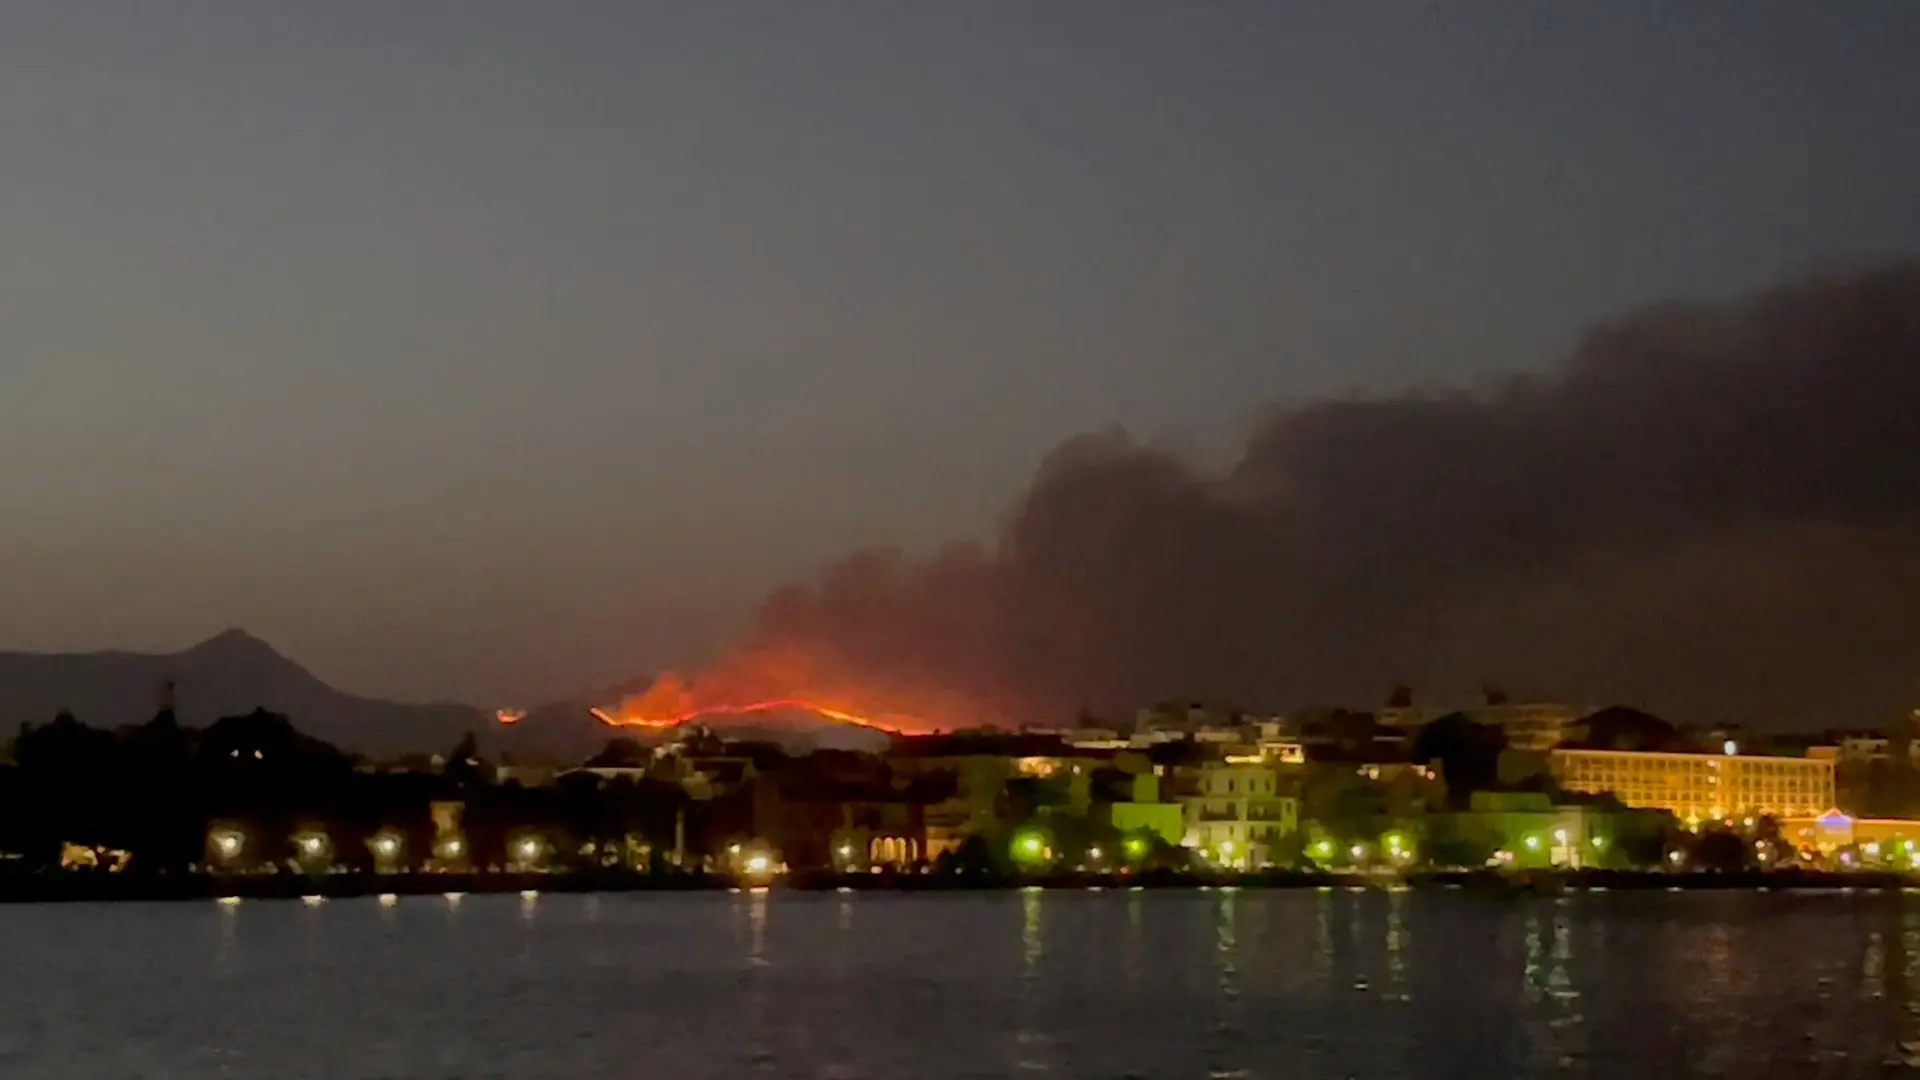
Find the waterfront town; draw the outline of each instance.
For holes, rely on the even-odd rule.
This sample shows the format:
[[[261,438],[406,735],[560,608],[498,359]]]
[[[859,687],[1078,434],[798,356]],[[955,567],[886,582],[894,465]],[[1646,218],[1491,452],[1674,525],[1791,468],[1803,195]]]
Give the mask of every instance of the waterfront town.
[[[1197,879],[1282,872],[1402,875],[1438,870],[1517,874],[1588,870],[1710,872],[1920,870],[1920,714],[1889,730],[1787,735],[1679,727],[1630,708],[1515,702],[1490,688],[1475,703],[1422,706],[1400,689],[1380,708],[1259,717],[1182,701],[1143,709],[1123,722],[1085,720],[1060,729],[895,735],[877,752],[789,747],[771,741],[729,739],[693,722],[640,739],[619,732],[585,762],[486,760],[471,738],[443,754],[382,761],[357,759],[300,733],[288,719],[262,710],[188,730],[165,709],[148,723],[109,731],[66,716],[22,731],[0,776],[0,880],[90,874],[237,879],[267,875],[553,875],[762,884],[820,878],[970,877],[984,883],[1063,876],[1148,874]]]

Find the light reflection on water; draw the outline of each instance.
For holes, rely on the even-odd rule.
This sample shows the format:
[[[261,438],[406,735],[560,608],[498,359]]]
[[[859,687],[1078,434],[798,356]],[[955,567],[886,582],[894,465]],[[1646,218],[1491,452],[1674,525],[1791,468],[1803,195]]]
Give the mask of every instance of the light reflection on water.
[[[601,1078],[1083,1076],[1370,1077],[1433,1080],[1518,1076],[1875,1077],[1920,1066],[1920,896],[1614,892],[1549,898],[1444,892],[1079,891],[936,896],[782,894],[416,898],[343,902],[20,907],[0,915],[0,1077],[55,1080],[84,1077]]]

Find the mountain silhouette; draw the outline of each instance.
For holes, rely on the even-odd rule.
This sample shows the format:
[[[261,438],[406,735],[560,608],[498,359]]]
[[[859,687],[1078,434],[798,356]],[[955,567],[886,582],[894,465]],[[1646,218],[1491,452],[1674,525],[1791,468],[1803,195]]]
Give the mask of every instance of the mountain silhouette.
[[[469,730],[479,731],[492,722],[491,715],[460,703],[406,704],[357,696],[335,689],[263,641],[241,630],[230,630],[172,655],[113,651],[78,654],[0,653],[0,737],[10,737],[22,723],[44,723],[64,709],[91,726],[109,728],[144,722],[154,714],[169,683],[180,723],[202,727],[223,716],[245,714],[259,707],[286,715],[300,731],[350,751],[376,755],[413,751],[444,751]]]

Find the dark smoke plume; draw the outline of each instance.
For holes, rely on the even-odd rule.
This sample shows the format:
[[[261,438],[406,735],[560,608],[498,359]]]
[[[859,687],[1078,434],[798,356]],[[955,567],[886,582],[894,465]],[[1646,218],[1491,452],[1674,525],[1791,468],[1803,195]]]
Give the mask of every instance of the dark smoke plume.
[[[1002,722],[1063,719],[1081,706],[1113,711],[1180,696],[1268,710],[1309,703],[1376,705],[1395,682],[1413,685],[1424,699],[1459,697],[1489,679],[1525,697],[1640,704],[1687,720],[1734,719],[1772,727],[1898,721],[1920,702],[1920,262],[1795,283],[1727,307],[1674,303],[1592,329],[1556,375],[1516,379],[1486,393],[1330,401],[1271,413],[1226,475],[1208,475],[1117,434],[1074,438],[1050,456],[990,550],[957,549],[921,563],[886,552],[863,552],[767,602],[749,644],[803,646],[847,679],[967,694]]]

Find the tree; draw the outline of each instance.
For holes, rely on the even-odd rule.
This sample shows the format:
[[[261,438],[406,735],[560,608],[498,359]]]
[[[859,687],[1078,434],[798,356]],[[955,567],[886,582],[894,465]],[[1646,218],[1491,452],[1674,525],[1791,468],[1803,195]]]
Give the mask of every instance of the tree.
[[[70,712],[61,711],[50,724],[40,727],[25,724],[13,747],[18,767],[20,800],[31,809],[31,819],[22,832],[23,853],[37,862],[57,862],[62,845],[69,842],[91,846],[108,846],[119,816],[108,803],[114,791],[115,746],[112,734],[80,723]]]
[[[629,736],[616,736],[607,740],[602,749],[584,763],[586,768],[617,768],[630,769],[645,768],[653,762],[653,754],[635,739]]]
[[[943,854],[936,862],[936,868],[942,872],[969,876],[996,877],[1006,876],[1011,870],[1011,864],[1005,852],[998,849],[979,834],[973,834],[964,838],[958,847]]]
[[[1342,851],[1355,842],[1372,842],[1381,830],[1382,823],[1388,818],[1387,790],[1381,782],[1364,780],[1352,770],[1340,769],[1321,773],[1307,782],[1302,794],[1302,818],[1316,824]]]
[[[1472,792],[1496,789],[1499,785],[1499,761],[1506,748],[1506,735],[1499,726],[1477,723],[1462,713],[1454,711],[1421,727],[1413,738],[1409,753],[1413,761],[1424,764],[1439,760],[1449,805],[1457,809],[1467,807]]]
[[[1428,863],[1441,867],[1460,867],[1474,869],[1485,867],[1494,855],[1495,846],[1481,837],[1464,835],[1451,830],[1429,838],[1425,856]]]
[[[479,753],[475,734],[469,730],[448,754],[444,768],[444,775],[457,787],[462,789],[486,783],[487,778]]]
[[[1712,829],[1702,833],[1694,846],[1693,863],[1699,868],[1721,872],[1736,872],[1748,868],[1751,849],[1744,839],[1731,831],[1723,829]]]
[[[136,868],[180,867],[198,860],[205,844],[206,814],[203,791],[194,774],[194,735],[180,725],[171,709],[162,709],[149,723],[122,731],[117,740],[112,794],[117,822],[111,833],[114,845],[131,853]]]
[[[1610,706],[1588,716],[1577,726],[1586,733],[1575,744],[1586,748],[1637,751],[1675,752],[1688,750],[1688,742],[1674,725],[1651,715],[1625,706]]]

